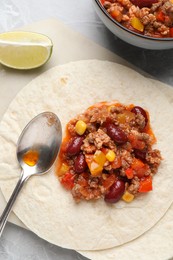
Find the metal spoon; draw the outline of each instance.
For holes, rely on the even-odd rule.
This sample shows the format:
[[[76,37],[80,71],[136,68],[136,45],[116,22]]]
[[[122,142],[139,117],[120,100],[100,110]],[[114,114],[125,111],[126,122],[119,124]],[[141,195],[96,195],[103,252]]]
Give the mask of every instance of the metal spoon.
[[[45,112],[38,115],[29,122],[22,132],[19,138],[17,146],[17,158],[22,168],[21,176],[7,204],[0,218],[0,237],[2,233],[13,205],[21,189],[30,176],[35,175],[40,175],[46,173],[51,167],[55,161],[56,157],[57,157],[62,139],[62,133],[61,124],[59,119],[54,113],[50,112]]]

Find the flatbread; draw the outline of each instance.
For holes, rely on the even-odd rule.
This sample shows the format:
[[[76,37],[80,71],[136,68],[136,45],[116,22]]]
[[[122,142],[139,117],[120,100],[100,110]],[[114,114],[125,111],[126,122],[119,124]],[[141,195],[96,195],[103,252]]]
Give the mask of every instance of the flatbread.
[[[83,111],[89,106],[100,101],[106,101],[117,100],[125,104],[133,103],[141,106],[145,108],[150,112],[151,120],[151,124],[158,139],[157,147],[161,150],[164,159],[158,172],[154,179],[154,191],[140,197],[129,204],[122,201],[110,206],[103,201],[75,203],[70,193],[63,189],[54,173],[54,169],[44,176],[31,178],[25,186],[20,195],[14,208],[15,213],[29,229],[48,241],[62,247],[78,250],[94,250],[110,248],[124,244],[138,237],[155,225],[163,216],[170,206],[173,200],[172,190],[173,186],[171,179],[173,167],[171,164],[172,156],[171,145],[173,138],[171,134],[172,124],[171,106],[165,97],[152,82],[139,74],[123,66],[109,62],[92,60],[90,61],[81,61],[59,66],[49,70],[31,82],[17,95],[4,116],[0,126],[0,186],[7,201],[19,177],[20,172],[15,153],[17,140],[21,131],[28,122],[37,114],[47,110],[54,112],[58,115],[62,123],[64,129],[67,122],[77,114]]]
[[[132,241],[123,245],[112,248],[111,249],[94,251],[77,251],[81,254],[90,259],[95,260],[113,260],[117,259],[126,260],[164,260],[173,259],[173,230],[172,226],[173,216],[173,204],[164,217],[152,228],[143,235]]]
[[[98,251],[77,251],[81,254],[90,259],[95,260],[113,260],[117,259],[126,260],[154,260],[164,260],[173,259],[173,202],[172,204],[161,220],[152,228],[143,235],[132,241],[121,246],[115,247],[110,249]],[[166,97],[171,104],[173,104],[173,89],[169,86],[155,80],[152,80],[153,84],[159,88]],[[173,105],[170,113],[173,114]]]

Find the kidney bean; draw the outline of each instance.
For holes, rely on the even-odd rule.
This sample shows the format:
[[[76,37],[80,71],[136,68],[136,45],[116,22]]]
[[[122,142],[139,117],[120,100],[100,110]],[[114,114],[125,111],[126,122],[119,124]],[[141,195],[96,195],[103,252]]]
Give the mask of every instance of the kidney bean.
[[[132,3],[137,6],[141,8],[146,7],[150,8],[152,5],[153,4],[158,2],[158,0],[131,0]]]
[[[104,200],[109,203],[115,203],[119,201],[124,193],[125,189],[125,183],[121,180],[117,180],[110,188],[109,192],[106,194]]]
[[[72,138],[69,143],[67,147],[66,152],[69,156],[77,155],[80,151],[82,143],[84,138],[79,136],[75,136],[77,137]]]
[[[121,179],[124,183],[128,182],[126,183],[131,183],[131,179],[128,179],[127,176],[119,176],[120,177],[118,177],[120,181]]]
[[[148,119],[147,115],[145,111],[142,107],[138,106],[134,106],[131,111],[132,112],[136,114],[140,114],[144,117],[145,121],[145,127],[147,125]]]
[[[144,150],[134,149],[134,151],[135,157],[144,161],[146,158],[146,151]]]
[[[80,173],[84,172],[87,168],[87,164],[85,160],[85,155],[84,157],[83,153],[80,153],[76,158],[74,164],[75,172]]]
[[[106,125],[107,133],[111,138],[114,141],[119,144],[123,144],[123,143],[127,142],[128,139],[124,131],[117,126],[112,123],[107,123]]]

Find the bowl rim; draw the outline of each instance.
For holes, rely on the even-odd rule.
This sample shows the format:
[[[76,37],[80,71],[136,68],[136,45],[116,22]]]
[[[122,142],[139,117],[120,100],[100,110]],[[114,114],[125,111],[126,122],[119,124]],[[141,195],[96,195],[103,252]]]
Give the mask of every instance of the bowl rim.
[[[113,19],[102,5],[100,1],[101,0],[94,0],[102,12],[106,15],[108,19],[112,21],[112,22],[123,30],[140,38],[154,41],[161,42],[166,42],[173,41],[173,37],[170,37],[160,38],[148,36],[134,32],[127,28],[122,25],[114,19]]]

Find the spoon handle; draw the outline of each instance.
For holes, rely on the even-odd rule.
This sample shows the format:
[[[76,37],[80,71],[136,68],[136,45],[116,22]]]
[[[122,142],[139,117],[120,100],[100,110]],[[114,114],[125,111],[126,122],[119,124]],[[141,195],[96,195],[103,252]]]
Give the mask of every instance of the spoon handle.
[[[24,174],[23,170],[20,178],[7,204],[0,218],[0,238],[2,234],[2,233],[7,221],[9,215],[12,209],[14,203],[17,197],[25,182],[28,178],[29,176]]]

